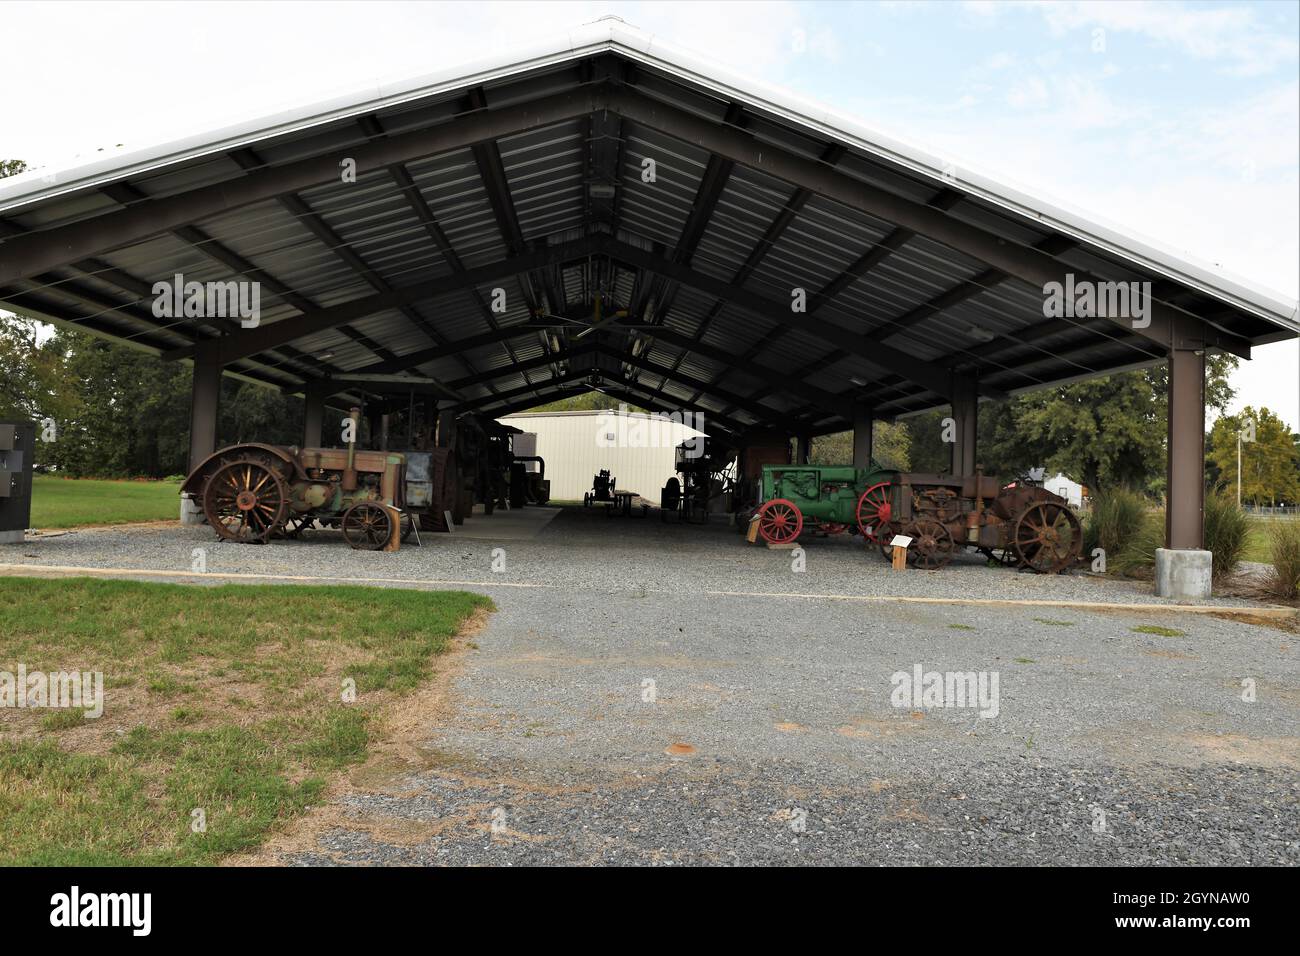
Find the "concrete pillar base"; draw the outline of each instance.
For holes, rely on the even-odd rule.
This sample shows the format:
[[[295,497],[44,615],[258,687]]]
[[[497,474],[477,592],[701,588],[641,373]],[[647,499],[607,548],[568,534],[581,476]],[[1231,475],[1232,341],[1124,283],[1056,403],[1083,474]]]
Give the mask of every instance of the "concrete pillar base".
[[[201,502],[187,494],[182,494],[180,498],[180,524],[185,525],[198,525],[204,523],[205,518]]]
[[[10,531],[0,531],[0,544],[20,544],[25,542],[25,530],[12,530]]]
[[[1179,550],[1159,548],[1155,554],[1155,595],[1179,600],[1202,600],[1211,597],[1212,577],[1212,553],[1204,550]]]

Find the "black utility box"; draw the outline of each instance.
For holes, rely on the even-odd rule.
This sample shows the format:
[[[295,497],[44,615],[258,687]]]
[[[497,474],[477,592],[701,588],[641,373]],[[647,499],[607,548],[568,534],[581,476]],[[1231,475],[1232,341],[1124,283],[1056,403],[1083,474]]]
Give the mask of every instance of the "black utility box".
[[[32,422],[0,422],[0,543],[20,543],[30,522],[35,426]]]

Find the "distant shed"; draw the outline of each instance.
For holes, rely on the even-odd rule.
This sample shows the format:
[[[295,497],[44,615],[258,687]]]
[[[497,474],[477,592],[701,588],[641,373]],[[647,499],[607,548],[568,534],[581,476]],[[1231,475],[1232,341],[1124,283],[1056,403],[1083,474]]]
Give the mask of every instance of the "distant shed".
[[[617,482],[617,489],[632,491],[654,502],[658,502],[660,489],[675,472],[675,447],[704,433],[675,421],[653,419],[643,415],[620,416],[617,411],[567,411],[516,414],[501,418],[500,422],[536,435],[536,454],[544,459],[552,500],[581,500],[584,493],[591,490],[593,476],[602,469],[608,469]]]

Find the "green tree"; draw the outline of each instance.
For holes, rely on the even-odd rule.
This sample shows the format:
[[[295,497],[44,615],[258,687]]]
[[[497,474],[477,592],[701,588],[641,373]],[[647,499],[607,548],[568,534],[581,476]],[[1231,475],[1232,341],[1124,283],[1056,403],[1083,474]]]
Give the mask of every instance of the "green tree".
[[[0,315],[0,419],[32,420],[39,424],[49,419],[59,428],[76,414],[80,407],[79,397],[69,383],[63,356],[51,341],[40,342],[41,325],[35,320],[21,316]],[[49,464],[48,443],[40,442],[36,450],[36,463]]]
[[[1125,486],[1157,491],[1162,488],[1166,454],[1168,368],[1159,366],[1036,391],[1002,403],[981,403],[977,458],[987,473],[1009,478],[1039,465],[1052,473],[1059,472],[1092,489]],[[944,419],[952,413],[945,408],[909,419],[913,471],[948,471],[952,446],[943,442]],[[1238,361],[1231,355],[1210,355],[1207,361],[1206,406],[1222,410],[1234,396],[1228,378]]]
[[[615,410],[624,402],[599,391],[592,390],[552,401],[527,409],[531,412],[602,410]],[[635,405],[628,405],[628,410],[641,412],[645,410]]]
[[[884,467],[899,470],[908,470],[908,452],[910,435],[905,425],[876,420],[873,424],[873,458]],[[810,455],[810,464],[828,466],[847,466],[853,462],[853,431],[844,431],[814,438]]]
[[[1293,434],[1284,422],[1267,408],[1254,409],[1249,406],[1236,415],[1223,415],[1216,420],[1207,440],[1207,462],[1218,476],[1217,482],[1224,490],[1235,494],[1237,483],[1238,432],[1248,439],[1253,429],[1254,441],[1243,440],[1241,444],[1241,482],[1242,498],[1258,505],[1294,504],[1300,501],[1300,436]]]
[[[191,372],[185,365],[167,362],[145,352],[108,342],[73,329],[59,329],[51,340],[63,356],[68,383],[77,391],[77,412],[60,425],[59,440],[50,449],[51,460],[72,475],[110,477],[160,477],[185,471],[188,443]]]
[[[304,404],[301,398],[286,395],[273,389],[246,382],[239,382],[226,378],[223,383],[218,426],[218,446],[240,442],[261,442],[285,445],[301,444]]]

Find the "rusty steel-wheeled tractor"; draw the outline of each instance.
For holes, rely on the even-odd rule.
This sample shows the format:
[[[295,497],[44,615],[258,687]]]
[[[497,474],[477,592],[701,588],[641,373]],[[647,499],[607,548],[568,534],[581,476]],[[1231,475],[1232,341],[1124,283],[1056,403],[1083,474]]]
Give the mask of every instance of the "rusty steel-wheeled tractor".
[[[414,531],[415,521],[440,516],[455,490],[455,468],[450,449],[440,448],[425,452],[358,451],[355,440],[344,449],[300,448],[248,443],[227,447],[208,457],[193,470],[180,489],[200,501],[205,518],[221,539],[242,543],[264,543],[276,537],[296,537],[313,523],[339,528],[351,548],[363,550],[394,548]]]
[[[912,538],[907,553],[909,566],[927,571],[944,567],[959,550],[971,547],[1000,564],[1046,574],[1063,572],[1079,560],[1082,550],[1082,528],[1078,517],[1062,498],[1038,486],[1021,483],[1000,487],[998,479],[978,473],[972,477],[903,473],[895,474],[887,514],[876,541],[886,559],[892,558],[892,540],[896,534]]]

